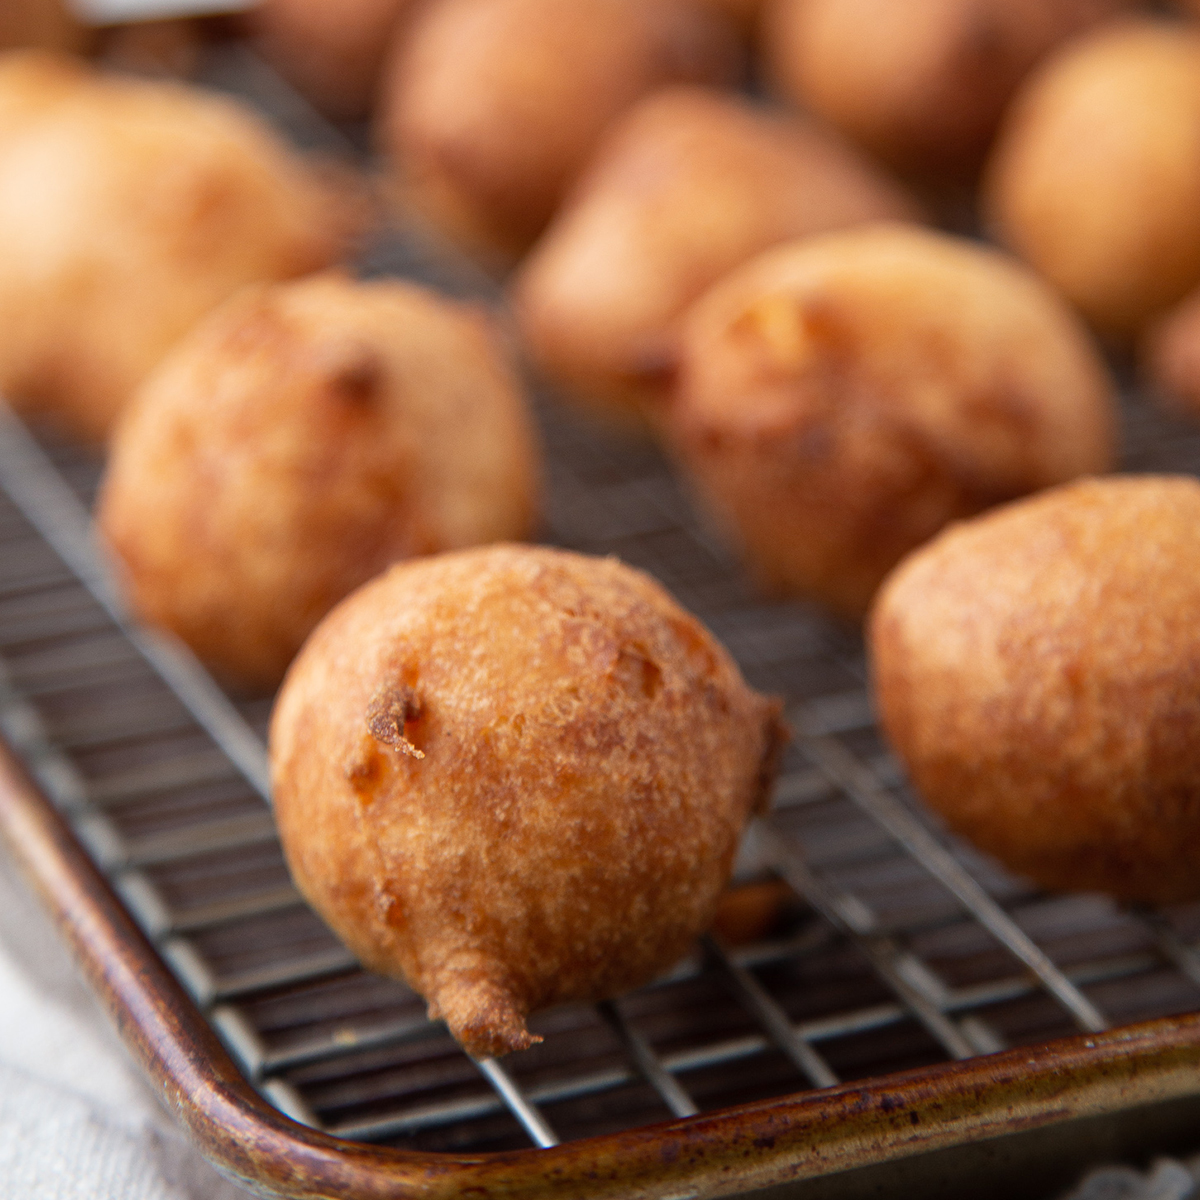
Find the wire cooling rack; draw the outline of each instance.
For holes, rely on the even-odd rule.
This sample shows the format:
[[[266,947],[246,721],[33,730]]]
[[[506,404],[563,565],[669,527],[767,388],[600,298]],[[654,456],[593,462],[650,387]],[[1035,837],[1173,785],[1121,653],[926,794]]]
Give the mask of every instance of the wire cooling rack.
[[[1011,1047],[1200,1008],[1200,904],[1158,912],[1123,910],[1101,897],[1040,895],[945,835],[915,805],[873,726],[858,638],[801,605],[762,604],[697,524],[663,461],[648,446],[626,446],[549,407],[542,412],[549,467],[547,537],[589,553],[612,553],[655,574],[724,640],[755,687],[785,694],[795,736],[770,814],[752,829],[743,862],[756,875],[776,874],[794,891],[767,938],[731,949],[708,937],[690,958],[647,989],[604,1006],[567,1006],[532,1019],[544,1044],[500,1062],[468,1060],[405,986],[366,974],[303,904],[289,882],[268,809],[262,737],[269,703],[231,700],[176,645],[126,625],[91,543],[87,511],[99,464],[70,447],[37,441],[10,416],[0,422],[0,724],[254,1085],[284,1113],[337,1137],[429,1150],[497,1150],[557,1142]],[[1127,421],[1131,460],[1142,468],[1200,465],[1200,435],[1134,406]]]
[[[263,739],[270,701],[226,696],[177,644],[128,624],[92,543],[88,513],[101,465],[79,449],[35,436],[5,412],[0,423],[0,727],[254,1087],[284,1115],[333,1137],[418,1151],[463,1154],[548,1146],[1010,1049],[1200,1009],[1200,904],[1153,912],[1120,908],[1102,897],[1042,895],[944,833],[915,801],[874,727],[859,636],[803,605],[763,603],[701,525],[662,458],[651,446],[624,441],[545,401],[538,406],[548,463],[544,540],[593,554],[614,554],[654,575],[725,642],[753,687],[784,695],[795,738],[785,760],[772,813],[752,826],[740,862],[744,881],[783,880],[755,940],[729,945],[709,935],[670,973],[638,992],[598,1006],[564,1006],[531,1019],[543,1044],[499,1062],[468,1059],[405,986],[365,973],[300,900],[288,877],[270,816]],[[1125,408],[1126,467],[1200,473],[1200,433],[1134,399]],[[365,269],[432,277],[458,293],[486,293],[486,283],[415,235],[393,232],[370,249]]]

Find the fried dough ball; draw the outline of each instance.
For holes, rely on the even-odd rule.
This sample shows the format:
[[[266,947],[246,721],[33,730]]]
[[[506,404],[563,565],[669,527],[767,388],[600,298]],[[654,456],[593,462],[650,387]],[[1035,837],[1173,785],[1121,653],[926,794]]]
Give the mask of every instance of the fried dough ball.
[[[247,15],[249,34],[263,57],[320,109],[334,118],[350,119],[367,116],[373,106],[384,62],[393,37],[402,24],[407,22],[420,0],[353,0],[332,4],[327,0],[261,0]]]
[[[771,0],[765,10],[763,44],[768,74],[779,92],[831,121],[851,138],[906,175],[954,178],[971,175],[979,167],[1009,98],[1030,68],[1059,42],[1130,6],[1134,0],[905,0]]]
[[[1200,482],[1182,477],[1129,476],[1077,482],[952,528],[906,560],[884,586],[870,621],[870,640],[879,710],[886,733],[925,799],[950,825],[1013,869],[1051,890],[1102,890],[1128,901],[1167,903],[1200,898],[1200,541]]]
[[[271,761],[276,815],[289,866],[300,891],[369,968],[408,980],[469,1053],[493,1056],[533,1044],[524,1017],[553,1003],[609,998],[666,970],[712,920],[746,818],[765,801],[782,739],[778,704],[750,690],[720,643],[652,580],[622,563],[544,548],[497,546],[401,564],[349,597],[317,628],[287,676],[271,721]]]
[[[814,598],[845,617],[861,617],[880,581],[899,559],[950,521],[1031,491],[1110,467],[1113,451],[1113,387],[1079,320],[1032,273],[998,253],[959,238],[898,224],[882,224],[792,243],[769,251],[726,278],[697,303],[685,323],[679,387],[668,420],[668,436],[699,495],[766,590]]]
[[[1154,330],[1149,340],[1147,355],[1148,377],[1154,391],[1171,406],[1200,419],[1200,290],[1196,290]]]
[[[409,556],[527,535],[535,517],[537,482],[536,445],[520,388],[483,314],[398,282],[356,283],[334,274],[293,283],[251,288],[228,302],[182,341],[149,380],[117,430],[98,506],[98,527],[119,561],[131,606],[147,621],[171,629],[226,678],[263,691],[275,685],[309,631],[337,601],[392,562]]]
[[[986,209],[999,236],[1057,286],[1106,336],[1127,341],[1200,282],[1200,74],[1200,31],[1192,25],[1147,19],[1119,22],[1066,47],[1031,78],[1010,111],[988,168],[985,189]]]
[[[436,225],[484,259],[503,266],[522,254],[539,234],[609,123],[643,94],[669,81],[730,82],[740,59],[735,32],[730,24],[691,0],[442,0],[419,17],[388,74],[384,90],[382,140],[399,174],[399,193]]]
[[[100,75],[70,60],[32,51],[0,57],[0,390],[21,409],[50,418],[78,437],[101,441],[133,391],[175,341],[216,304],[248,282],[293,277],[338,260],[360,211],[290,154],[258,120],[229,101],[175,84]]]
[[[845,143],[801,117],[760,108],[736,96],[694,87],[673,87],[645,99],[613,129],[568,202],[522,268],[513,290],[520,329],[538,366],[570,395],[618,418],[654,413],[669,385],[677,354],[677,323],[686,307],[723,274],[768,246],[796,237],[882,217],[916,217],[916,203]]]

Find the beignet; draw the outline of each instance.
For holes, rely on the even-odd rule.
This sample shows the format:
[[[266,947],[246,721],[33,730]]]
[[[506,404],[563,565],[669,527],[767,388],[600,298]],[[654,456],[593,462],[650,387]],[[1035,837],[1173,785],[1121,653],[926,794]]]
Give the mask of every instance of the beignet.
[[[176,340],[213,307],[247,283],[293,277],[330,265],[343,255],[363,216],[363,209],[293,154],[258,118],[229,100],[179,84],[103,75],[73,60],[36,51],[0,55],[0,391],[22,411],[46,418],[77,437],[97,442],[106,438],[122,406]]]
[[[860,619],[879,583],[899,558],[948,523],[1000,502],[1084,474],[1106,471],[1112,463],[1115,419],[1114,387],[1082,324],[1045,284],[1020,264],[974,242],[910,226],[882,223],[786,244],[760,256],[721,281],[690,310],[684,326],[679,382],[665,425],[667,437],[700,499],[766,591],[815,598],[845,618]]]
[[[272,777],[282,842],[298,888],[369,968],[408,980],[469,1053],[493,1056],[533,1044],[524,1017],[555,1002],[608,998],[668,968],[712,920],[744,822],[764,802],[783,737],[777,703],[750,691],[720,643],[650,578],[615,561],[536,547],[495,546],[400,564],[347,599],[319,626],[288,673],[271,722]]]
[[[355,283],[336,274],[249,290],[214,313],[172,352],[144,387],[117,431],[98,506],[99,530],[119,560],[129,600],[144,620],[172,629],[225,678],[258,689],[273,688],[309,631],[336,602],[396,559],[529,534],[536,514],[539,471],[536,441],[522,391],[496,334],[482,313],[400,282]]]
[[[876,697],[883,728],[923,797],[950,825],[1013,869],[1051,890],[1101,890],[1128,901],[1163,904],[1200,898],[1200,572],[1200,482],[1186,477],[1127,476],[1077,482],[953,527],[904,561],[883,587],[869,624]]]

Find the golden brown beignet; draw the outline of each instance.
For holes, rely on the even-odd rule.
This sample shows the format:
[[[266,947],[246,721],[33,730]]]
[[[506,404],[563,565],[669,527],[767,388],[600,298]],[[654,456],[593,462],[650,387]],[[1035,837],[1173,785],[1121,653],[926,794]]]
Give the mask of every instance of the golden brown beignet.
[[[508,265],[536,239],[611,120],[646,92],[671,81],[732,82],[739,62],[736,36],[730,24],[691,0],[440,0],[418,18],[386,75],[380,138],[399,176],[398,193],[438,227],[492,264]]]
[[[424,289],[395,282],[356,283],[335,274],[248,290],[215,312],[177,347],[146,384],[115,435],[97,512],[101,532],[119,559],[131,605],[146,620],[173,630],[224,677],[263,690],[275,685],[311,628],[340,598],[399,558],[529,534],[536,513],[537,465],[535,440],[520,388],[483,313],[441,299]]]
[[[953,527],[904,561],[883,587],[870,621],[870,641],[879,710],[884,729],[925,799],[957,830],[1013,869],[1049,889],[1105,890],[1125,900],[1166,903],[1200,898],[1200,546],[1200,482],[1184,477],[1129,476],[1075,483]]]
[[[1035,73],[1017,96],[1004,124],[985,178],[985,206],[998,235],[1060,289],[1106,336],[1127,341],[1200,282],[1200,59],[1200,32],[1194,24],[1143,19],[1114,23],[1064,48]]]
[[[514,287],[515,309],[522,333],[538,366],[570,395],[616,417],[652,416],[670,383],[677,356],[677,320],[688,305],[723,274],[771,244],[876,218],[918,216],[916,203],[843,141],[803,118],[759,107],[731,94],[683,86],[661,90],[632,109],[610,133],[568,201],[521,270]]]
[[[1113,456],[1113,386],[1080,321],[1030,270],[977,243],[900,224],[881,224],[796,242],[770,250],[721,281],[693,307],[685,322],[679,387],[667,421],[669,438],[701,498],[767,590],[815,598],[846,617],[861,617],[881,579],[902,556],[949,522],[1007,499],[1084,474],[1108,470]]]
[[[769,75],[780,93],[826,118],[855,141],[906,175],[951,178],[969,176],[978,169],[1008,100],[1031,67],[1057,44],[1132,4],[1135,0],[892,0],[768,0],[761,41]]]
[[[327,265],[341,256],[362,213],[290,153],[258,119],[227,100],[171,83],[102,76],[71,60],[37,52],[16,52],[0,58],[0,390],[22,410],[47,417],[83,439],[102,440],[133,391],[175,341],[216,304],[248,282],[289,277]]]
[[[778,703],[750,691],[720,643],[650,578],[615,561],[536,547],[495,546],[401,564],[349,597],[319,626],[288,673],[271,722],[272,776],[280,834],[296,885],[353,951],[372,969],[408,980],[469,1053],[484,1057],[535,1043],[525,1024],[527,1014],[557,1002],[606,998],[643,983],[672,964],[712,919],[745,820],[765,800],[782,740]]]
[[[384,62],[394,36],[422,0],[340,0],[337,4],[324,0],[262,0],[248,12],[248,30],[258,50],[280,73],[320,109],[332,117],[348,119],[366,116],[372,110]]]

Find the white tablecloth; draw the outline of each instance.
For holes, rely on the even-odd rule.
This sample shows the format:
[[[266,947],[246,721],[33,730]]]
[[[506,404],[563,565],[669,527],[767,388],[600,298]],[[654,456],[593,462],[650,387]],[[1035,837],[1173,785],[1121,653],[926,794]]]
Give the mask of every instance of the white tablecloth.
[[[0,1197],[4,1200],[247,1200],[249,1193],[225,1180],[185,1141],[125,1053],[105,1014],[80,980],[55,931],[0,847]]]
[[[101,1009],[80,981],[50,922],[26,890],[0,845],[0,1200],[249,1200],[250,1194],[221,1177],[182,1137],[130,1061]],[[1163,1160],[1144,1173],[1121,1167],[1095,1171],[1063,1200],[1192,1200],[1200,1191],[1195,1185],[1200,1159],[1186,1164]]]

